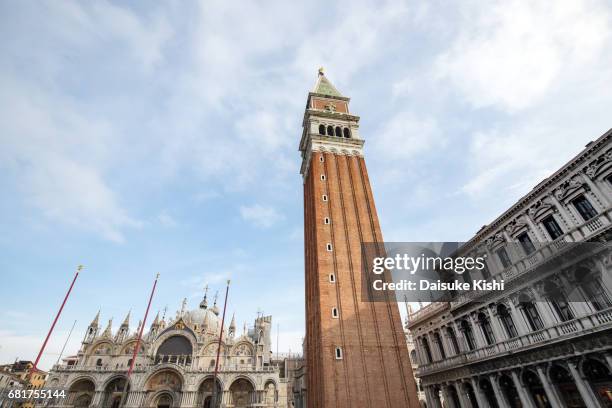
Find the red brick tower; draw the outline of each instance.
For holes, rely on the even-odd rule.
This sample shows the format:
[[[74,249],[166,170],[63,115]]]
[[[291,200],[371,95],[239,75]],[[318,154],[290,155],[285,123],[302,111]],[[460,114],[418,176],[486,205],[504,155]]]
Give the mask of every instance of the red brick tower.
[[[349,98],[342,96],[320,70],[315,88],[308,96],[300,145],[304,191],[306,318],[307,399],[309,408],[388,408],[419,407],[417,393],[398,308],[396,302],[366,302],[361,300],[362,274],[361,242],[383,242],[363,154],[363,142],[358,131],[359,117],[349,113]]]

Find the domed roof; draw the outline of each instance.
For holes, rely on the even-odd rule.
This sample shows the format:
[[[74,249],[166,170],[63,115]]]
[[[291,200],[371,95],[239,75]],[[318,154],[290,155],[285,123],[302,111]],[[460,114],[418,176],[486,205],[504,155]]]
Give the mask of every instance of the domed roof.
[[[196,324],[200,326],[206,324],[209,326],[214,325],[218,322],[219,318],[212,310],[201,307],[200,308],[192,310],[188,313],[192,323]]]

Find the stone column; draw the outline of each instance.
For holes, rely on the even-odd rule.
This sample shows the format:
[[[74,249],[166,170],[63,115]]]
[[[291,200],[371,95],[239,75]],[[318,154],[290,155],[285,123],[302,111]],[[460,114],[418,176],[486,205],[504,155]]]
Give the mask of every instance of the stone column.
[[[598,408],[602,408],[602,407],[597,397],[594,393],[587,381],[582,377],[577,368],[577,362],[570,360],[567,364],[576,384],[579,391],[585,403],[589,407]]]
[[[509,302],[507,302],[510,308],[510,315],[511,315],[519,336],[525,335],[531,331],[527,326],[521,312],[516,308],[512,299],[509,299]]]
[[[536,248],[536,250],[540,248],[541,247],[540,243],[548,241],[547,240],[547,238],[543,233],[539,226],[535,224],[534,220],[531,217],[527,211],[524,215],[524,218],[534,235],[538,242],[535,242],[534,245]]]
[[[550,402],[553,407],[557,407],[566,408],[566,405],[561,397],[560,397],[556,388],[549,380],[542,366],[536,366],[536,370],[539,378],[545,390],[547,396]]]
[[[457,407],[454,400],[451,396],[451,393],[449,392],[448,385],[444,384],[443,386],[442,384],[442,391],[446,405],[449,408],[460,408],[462,407]]]
[[[450,356],[449,349],[446,345],[445,342],[445,337],[442,329],[441,328],[437,330],[436,330],[438,334],[439,340],[440,338],[440,343],[438,343],[438,347],[441,349],[440,354],[442,354],[448,357]]]
[[[466,352],[469,351],[466,340],[465,339],[463,333],[460,328],[460,326],[456,320],[451,323],[453,325],[455,334],[457,338],[458,346],[459,344],[460,353]]]
[[[473,408],[473,406],[469,398],[468,397],[467,391],[464,385],[461,381],[456,381],[455,385],[462,408]]]
[[[546,302],[534,301],[534,304],[540,316],[545,328],[552,327],[556,325],[557,321],[555,317],[551,308],[550,302]]]
[[[509,405],[501,389],[497,380],[497,377],[494,375],[490,375],[489,378],[491,384],[493,388],[496,399],[500,408],[509,408]]]
[[[514,384],[517,390],[522,404],[524,408],[536,408],[534,401],[529,390],[524,387],[516,371],[511,371],[511,375]]]
[[[488,401],[482,392],[480,388],[478,383],[477,378],[472,377],[470,380],[479,408],[490,408],[488,402]]]
[[[102,401],[103,391],[95,391],[91,404],[91,406],[96,406],[101,405]]]
[[[558,210],[561,217],[560,217],[566,225],[565,224],[566,229],[570,230],[579,225],[576,221],[575,217],[568,210],[553,194],[548,195],[552,202]]]
[[[428,407],[437,408],[442,408],[442,407],[439,396],[435,391],[435,388],[432,386],[427,386],[425,389],[425,393],[427,404]]]
[[[442,357],[434,340],[434,337],[431,332],[430,332],[426,334],[428,340],[430,351],[432,355],[433,361],[437,361],[442,360]]]
[[[449,357],[459,354],[455,352],[461,350],[455,350],[454,345],[453,347],[452,341],[448,333],[447,326],[443,326],[441,329],[442,334],[441,336],[444,342],[447,353]]]
[[[503,327],[501,327],[501,322],[500,322],[497,314],[497,310],[495,309],[495,305],[492,306],[485,309],[489,317],[491,324],[495,337],[496,343],[503,342],[506,337]]]
[[[484,347],[488,346],[487,345],[486,341],[482,332],[482,329],[477,319],[477,315],[475,314],[471,314],[470,313],[469,318],[471,324],[472,330],[476,343],[476,349]]]

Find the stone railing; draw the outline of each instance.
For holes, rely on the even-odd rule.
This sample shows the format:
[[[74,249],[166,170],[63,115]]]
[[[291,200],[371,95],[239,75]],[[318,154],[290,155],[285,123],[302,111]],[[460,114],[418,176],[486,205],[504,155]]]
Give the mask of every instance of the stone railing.
[[[410,323],[408,324],[411,326],[424,318],[431,316],[438,312],[448,308],[448,302],[434,302],[426,305],[421,308],[414,313],[410,314],[409,319]]]
[[[497,343],[473,350],[441,360],[419,366],[416,373],[418,377],[453,368],[460,365],[477,362],[491,358],[496,358],[502,355],[512,353],[548,342],[554,342],[578,335],[587,334],[596,331],[600,331],[612,328],[612,308],[608,308],[603,310],[536,331],[532,332]]]
[[[94,366],[90,366],[74,365],[70,366],[66,365],[54,365],[51,371],[62,372],[114,372],[123,373],[127,372],[128,367]],[[222,365],[218,368],[218,372],[271,372],[278,371],[277,366],[271,366],[255,367],[251,365],[236,365]],[[193,367],[195,366],[187,367],[180,365],[181,368],[189,372],[214,372],[214,367]],[[159,368],[162,364],[150,364],[142,365],[143,364],[134,366],[134,372],[144,372],[155,368]],[[177,364],[169,363],[164,363],[163,365],[174,366]]]

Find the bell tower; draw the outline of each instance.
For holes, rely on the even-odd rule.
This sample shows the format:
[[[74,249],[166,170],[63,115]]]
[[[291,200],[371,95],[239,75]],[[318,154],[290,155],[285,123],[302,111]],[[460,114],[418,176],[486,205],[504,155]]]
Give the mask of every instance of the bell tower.
[[[349,111],[350,99],[342,95],[331,83],[320,68],[315,88],[308,95],[303,122],[303,131],[299,147],[302,158],[301,172],[304,186],[305,280],[306,294],[306,349],[308,408],[347,408],[351,407],[388,408],[419,407],[415,385],[398,307],[396,302],[366,302],[361,299],[362,242],[383,242],[363,154],[364,141],[359,134],[359,117]]]

